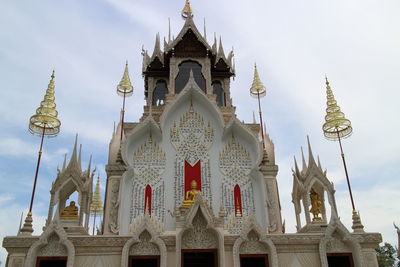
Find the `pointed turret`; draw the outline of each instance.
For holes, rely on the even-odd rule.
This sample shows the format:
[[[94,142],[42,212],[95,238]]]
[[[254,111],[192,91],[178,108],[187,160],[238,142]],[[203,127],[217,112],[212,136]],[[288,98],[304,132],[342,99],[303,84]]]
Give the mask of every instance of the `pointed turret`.
[[[67,165],[66,166],[67,158],[67,153],[64,154],[64,159],[62,167],[62,170],[60,171],[64,171],[65,170]]]
[[[307,167],[305,158],[303,148],[302,146],[301,148],[302,164],[302,169],[301,171],[303,175],[307,170],[309,168]]]
[[[152,61],[157,57],[163,65],[164,60],[163,57],[163,52],[161,51],[160,42],[160,36],[158,32],[156,35],[156,37],[155,44],[153,53],[150,59],[150,62],[154,62]]]
[[[314,158],[312,151],[310,142],[309,137],[307,134],[308,151],[309,157],[308,167],[311,168],[313,166],[317,166],[317,165]]]
[[[94,213],[98,214],[102,213],[103,208],[103,204],[101,199],[100,184],[100,179],[99,174],[98,176],[94,192],[93,193],[92,202],[90,208],[91,213],[94,214]]]
[[[216,34],[214,31],[214,42],[212,46],[212,52],[213,54],[217,54],[218,50],[217,52],[217,41]]]
[[[186,0],[185,5],[181,13],[183,19],[185,19],[193,17],[193,11],[190,4],[190,0]]]
[[[216,59],[215,64],[217,64],[221,59],[226,62],[227,61],[226,58],[223,47],[222,43],[222,39],[220,35],[219,41],[219,45]]]
[[[128,63],[126,60],[126,63],[123,75],[121,80],[117,87],[117,94],[121,96],[131,96],[133,93],[133,87],[130,80],[128,68]]]
[[[330,140],[338,140],[340,136],[340,138],[344,138],[349,137],[352,133],[352,128],[350,120],[346,119],[344,113],[340,109],[334,96],[327,77],[325,77],[326,83],[327,105],[326,111],[327,115],[325,117],[325,122],[323,125],[323,131],[326,138]]]

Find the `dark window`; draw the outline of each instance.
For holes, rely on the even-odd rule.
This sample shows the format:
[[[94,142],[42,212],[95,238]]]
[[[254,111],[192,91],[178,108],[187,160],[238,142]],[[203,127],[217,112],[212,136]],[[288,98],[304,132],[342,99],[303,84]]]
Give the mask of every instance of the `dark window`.
[[[327,253],[328,266],[331,267],[351,267],[355,266],[353,264],[352,254],[350,253],[329,253],[328,255]]]
[[[186,85],[189,79],[191,70],[193,73],[194,79],[197,84],[201,90],[205,91],[205,80],[201,72],[201,65],[196,62],[192,61],[186,61],[179,65],[179,72],[176,78],[175,83],[175,93],[178,94],[181,92]]]
[[[37,257],[37,260],[36,267],[66,267],[67,263],[67,257]]]
[[[218,266],[217,259],[217,250],[182,250],[182,257],[183,267],[216,267]]]
[[[168,90],[166,81],[164,80],[159,80],[158,82],[157,80],[156,86],[153,92],[153,96],[152,103],[153,106],[160,106],[165,104],[166,93],[167,94],[168,94]]]
[[[213,95],[214,93],[217,97],[216,98],[216,102],[218,106],[225,106],[225,93],[222,87],[221,82],[217,81],[215,83],[214,81],[212,85],[213,89]]]
[[[160,265],[160,260],[159,256],[131,256],[129,260],[129,267],[159,267]]]
[[[240,267],[267,267],[269,266],[268,261],[268,255],[264,254],[245,254],[247,255],[242,254],[241,256],[240,254]]]

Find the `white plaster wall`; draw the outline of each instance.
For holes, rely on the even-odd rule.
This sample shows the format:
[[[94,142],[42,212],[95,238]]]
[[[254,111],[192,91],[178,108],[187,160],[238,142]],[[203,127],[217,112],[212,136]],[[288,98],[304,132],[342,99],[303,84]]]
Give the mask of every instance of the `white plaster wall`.
[[[121,265],[121,255],[80,255],[75,257],[75,260],[74,267],[120,267]]]
[[[216,216],[221,206],[222,179],[222,174],[219,168],[219,153],[231,138],[233,132],[236,140],[244,146],[249,153],[254,166],[258,166],[259,152],[259,145],[249,133],[236,123],[224,132],[224,126],[219,112],[207,98],[199,95],[199,92],[189,92],[181,91],[182,96],[175,102],[166,115],[162,118],[161,127],[161,133],[159,127],[149,122],[144,122],[145,126],[138,125],[132,136],[132,140],[128,142],[125,148],[125,155],[129,165],[132,165],[132,161],[133,153],[148,139],[151,128],[153,139],[165,152],[167,156],[166,161],[166,169],[161,178],[165,181],[165,197],[164,201],[166,214],[164,226],[166,230],[175,230],[175,220],[167,210],[173,211],[175,207],[175,202],[174,198],[175,194],[174,182],[175,170],[175,158],[176,152],[170,141],[170,130],[173,125],[174,121],[178,123],[183,114],[189,110],[191,98],[194,110],[198,113],[203,116],[205,125],[209,122],[214,131],[214,141],[209,150],[211,178],[212,207]],[[129,228],[132,187],[133,171],[128,171],[124,175],[121,185],[120,196],[120,234],[127,234]],[[254,199],[256,211],[256,216],[261,225],[266,227],[266,216],[263,203],[265,202],[260,178],[253,174],[251,178],[253,185]]]

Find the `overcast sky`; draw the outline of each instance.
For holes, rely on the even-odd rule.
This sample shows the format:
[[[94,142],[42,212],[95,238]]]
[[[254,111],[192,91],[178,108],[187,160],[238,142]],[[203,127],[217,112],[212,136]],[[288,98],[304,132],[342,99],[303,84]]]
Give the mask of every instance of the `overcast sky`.
[[[385,241],[395,244],[397,238],[392,223],[396,220],[400,225],[400,179],[399,103],[400,65],[400,5],[399,0],[338,0],[334,1],[262,0],[243,1],[235,0],[192,0],[196,23],[201,32],[206,18],[208,41],[212,43],[213,35],[221,36],[226,53],[234,46],[236,65],[236,77],[231,86],[231,93],[239,120],[251,122],[256,101],[249,96],[254,62],[258,65],[260,75],[269,92],[261,102],[268,131],[275,144],[276,160],[280,170],[278,176],[283,218],[286,222],[288,232],[295,232],[294,210],[291,199],[293,156],[300,158],[300,146],[306,147],[306,135],[310,136],[314,154],[320,156],[322,165],[328,170],[328,176],[335,184],[339,214],[347,228],[351,228],[351,207],[337,143],[325,140],[321,128],[325,114],[326,102],[324,75],[328,75],[336,98],[344,113],[353,123],[354,135],[343,142],[356,204],[366,231],[382,233]],[[71,153],[75,134],[79,133],[79,142],[83,144],[83,165],[86,166],[90,153],[100,173],[101,181],[105,186],[105,165],[114,121],[118,121],[122,99],[116,95],[115,88],[122,76],[125,60],[129,61],[131,79],[135,88],[134,95],[127,100],[126,121],[139,121],[144,103],[141,50],[142,45],[152,53],[156,33],[167,37],[169,16],[171,20],[172,34],[177,35],[184,23],[180,16],[184,0],[157,1],[153,0],[49,1],[9,1],[0,2],[0,122],[2,129],[0,136],[0,238],[17,233],[20,214],[28,208],[40,138],[30,135],[27,130],[28,120],[42,100],[52,69],[56,69],[56,102],[62,123],[61,132],[57,138],[46,140],[33,213],[35,234],[40,234],[48,208],[51,182],[55,179],[57,165],[61,165],[64,153]],[[6,252],[1,248],[0,261],[4,261]]]

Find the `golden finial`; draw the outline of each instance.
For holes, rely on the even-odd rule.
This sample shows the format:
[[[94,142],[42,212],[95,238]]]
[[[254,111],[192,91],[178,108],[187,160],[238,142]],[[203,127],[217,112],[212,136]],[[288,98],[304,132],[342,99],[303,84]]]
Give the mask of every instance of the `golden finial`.
[[[327,104],[326,112],[327,114],[325,117],[325,122],[323,125],[323,131],[326,138],[330,140],[337,140],[340,138],[344,138],[349,137],[352,133],[352,128],[350,120],[346,119],[344,113],[340,109],[334,96],[327,77],[325,77],[326,82]]]
[[[92,202],[90,207],[91,213],[95,213],[97,214],[102,213],[103,207],[101,198],[100,187],[100,177],[98,176],[96,184],[94,194],[93,192]]]
[[[124,73],[120,82],[117,87],[117,91],[118,95],[123,96],[131,96],[133,92],[133,87],[130,80],[129,76],[128,67],[128,62],[126,62]]]
[[[266,89],[262,82],[261,81],[258,72],[256,64],[254,66],[254,76],[252,85],[250,89],[250,92],[251,96],[257,98],[262,97],[266,95]]]
[[[182,17],[185,19],[187,19],[189,17],[193,17],[193,13],[192,9],[190,5],[190,0],[186,0],[185,6],[184,7],[181,13]]]
[[[29,126],[29,131],[33,134],[39,135],[40,136],[44,135],[50,137],[54,137],[59,133],[60,129],[61,121],[57,118],[58,114],[56,108],[55,99],[55,95],[54,70],[53,70],[50,81],[43,100],[40,104],[39,108],[37,108],[36,113],[30,117]]]

